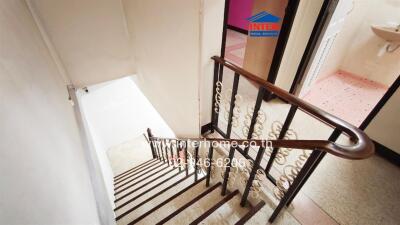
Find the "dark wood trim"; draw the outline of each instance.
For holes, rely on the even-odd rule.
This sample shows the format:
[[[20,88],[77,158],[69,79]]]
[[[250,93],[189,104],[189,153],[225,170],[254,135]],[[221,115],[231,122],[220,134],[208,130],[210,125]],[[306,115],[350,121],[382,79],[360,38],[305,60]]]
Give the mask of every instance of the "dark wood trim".
[[[157,188],[163,184],[169,181],[177,176],[183,172],[183,171],[177,172],[179,173],[174,174],[168,178],[154,185],[150,188],[145,190],[141,193],[132,198],[125,202],[117,206],[114,210],[115,211],[119,210],[120,209],[134,201],[139,198],[151,191]],[[176,185],[182,182],[188,178],[190,176],[186,176],[185,174],[184,178],[181,179],[169,186],[165,188],[161,188],[163,189],[157,193],[156,196],[157,196],[171,188]],[[130,210],[134,211],[136,206],[132,208]],[[143,203],[144,205],[143,200],[139,205]],[[152,197],[154,198],[154,194]],[[118,216],[117,219],[118,221]]]
[[[127,174],[128,173],[136,171],[139,169],[140,169],[148,164],[149,164],[154,161],[157,161],[154,159],[150,159],[152,160],[149,160],[140,164],[139,165],[132,168],[118,175],[114,176],[114,181],[118,179],[122,176]]]
[[[222,38],[221,45],[220,56],[223,57],[225,56],[226,38],[227,34],[227,30],[228,16],[229,12],[230,0],[225,0],[224,13],[223,25]]]
[[[117,187],[117,184],[114,184],[114,190],[116,191],[128,184],[129,184],[134,181],[145,176],[147,176],[144,178],[148,178],[162,171],[167,168],[169,167],[167,166],[163,166],[165,167],[156,167],[161,169],[155,171],[153,170],[151,170],[147,172],[145,172],[137,176],[132,178],[133,179],[128,180],[121,184],[119,180],[119,184]],[[147,173],[151,171],[154,171],[154,172],[149,174]],[[140,181],[141,180],[137,181],[140,182]],[[155,167],[154,169],[156,169]]]
[[[182,182],[192,176],[195,173],[192,173],[188,175],[174,183],[167,187],[155,194],[145,200],[141,202],[137,205],[131,208],[125,212],[116,217],[116,220],[118,220],[127,215],[135,210],[148,202],[164,193]],[[145,194],[146,194],[146,192],[142,193]]]
[[[204,135],[208,133],[208,132],[212,132],[213,131],[213,127],[211,122],[207,124],[206,124],[201,127],[201,134]]]
[[[281,63],[285,50],[290,34],[292,27],[297,11],[300,0],[289,0],[286,8],[284,17],[282,23],[281,31],[280,31],[278,39],[271,64],[268,74],[267,81],[273,84],[275,83],[277,76]]]
[[[187,191],[201,182],[206,178],[204,177],[193,183],[180,191],[167,199],[158,205],[147,211],[143,214],[128,224],[128,225],[132,225],[135,224],[146,217],[152,213],[165,205]]]
[[[377,155],[378,155],[382,157],[392,163],[398,166],[400,166],[400,154],[399,154],[391,149],[375,141],[372,142],[374,142]]]
[[[141,182],[145,181],[145,180],[150,178],[152,176],[156,174],[157,173],[154,173],[150,175],[130,185],[129,185],[122,189],[116,192],[115,191],[115,196],[127,190],[132,187],[133,187]],[[173,169],[169,170],[166,172],[160,175],[153,179],[154,180],[161,178],[163,176],[164,176],[169,173],[176,169],[177,168],[171,168]],[[162,171],[162,170],[158,171],[156,172],[158,173]],[[134,192],[129,192],[129,194],[130,194]],[[164,169],[167,168],[166,166]],[[135,189],[136,190],[139,188]]]
[[[298,86],[303,79],[307,70],[307,69],[314,58],[316,53],[318,49],[316,48],[321,42],[323,38],[323,34],[324,34],[329,24],[329,22],[337,6],[338,0],[325,0],[322,6],[316,21],[304,52],[289,91],[290,94],[295,94],[298,88]]]
[[[222,184],[220,182],[207,189],[203,192],[194,198],[190,201],[185,204],[178,209],[176,210],[168,216],[163,219],[156,224],[156,225],[160,225],[164,224],[180,213],[184,210],[200,200],[201,199],[216,189]]]
[[[227,29],[228,29],[241,33],[245,35],[248,35],[248,30],[241,28],[231,25],[227,24]]]
[[[223,205],[233,198],[234,197],[240,193],[238,192],[240,191],[236,190],[231,193],[227,195],[217,203],[201,215],[189,224],[192,225],[196,225],[200,223],[209,216]]]
[[[114,181],[114,185],[120,181],[126,179],[126,177],[130,177],[135,176],[154,166],[159,165],[163,165],[157,160],[156,160],[153,162],[148,164],[144,167],[140,168],[140,170],[136,171],[131,171],[131,172],[124,175],[120,177],[115,180]]]
[[[235,223],[235,225],[243,225],[255,215],[266,203],[262,200],[258,203],[258,204],[250,209],[240,220]]]
[[[379,112],[394,94],[398,89],[400,85],[400,74],[397,78],[389,88],[384,95],[380,100],[375,106],[362,123],[359,127],[361,130],[365,130],[372,121],[376,116]]]

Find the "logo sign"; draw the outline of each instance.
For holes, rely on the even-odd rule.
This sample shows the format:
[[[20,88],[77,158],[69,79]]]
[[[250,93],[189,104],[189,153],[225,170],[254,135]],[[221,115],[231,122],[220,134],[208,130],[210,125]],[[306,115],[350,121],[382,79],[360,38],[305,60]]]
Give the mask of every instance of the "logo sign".
[[[249,35],[252,37],[276,37],[279,35],[280,27],[279,23],[280,19],[279,17],[275,16],[264,11],[261,12],[251,17],[250,17],[246,19],[250,22],[249,25]]]

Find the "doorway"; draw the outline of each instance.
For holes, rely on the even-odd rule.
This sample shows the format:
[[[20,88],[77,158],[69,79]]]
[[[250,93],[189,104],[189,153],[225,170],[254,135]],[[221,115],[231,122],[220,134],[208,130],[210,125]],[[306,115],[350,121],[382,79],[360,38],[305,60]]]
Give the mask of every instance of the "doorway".
[[[364,1],[355,0],[353,1],[340,1],[312,61],[310,62],[307,70],[295,92],[299,97],[316,106],[356,126],[360,126],[400,73],[400,65],[398,61],[400,57],[400,50],[391,51],[389,46],[397,44],[388,42],[373,31],[373,26],[392,27],[398,25],[389,21],[400,21],[398,10],[400,5],[390,1],[379,2],[374,0]]]
[[[276,0],[269,1],[261,0],[226,0],[225,9],[224,28],[224,32],[221,49],[221,56],[240,67],[269,82],[274,83],[290,32],[299,2],[298,0],[284,0],[286,1]]]

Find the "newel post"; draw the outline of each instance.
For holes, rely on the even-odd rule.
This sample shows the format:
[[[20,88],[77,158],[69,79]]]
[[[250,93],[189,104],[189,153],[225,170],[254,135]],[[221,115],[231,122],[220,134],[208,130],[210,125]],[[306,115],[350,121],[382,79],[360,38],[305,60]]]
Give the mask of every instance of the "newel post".
[[[153,139],[152,141],[153,136],[149,127],[147,130],[147,132],[149,139],[149,143],[151,148],[153,159],[157,158],[155,151],[155,149],[153,143]]]

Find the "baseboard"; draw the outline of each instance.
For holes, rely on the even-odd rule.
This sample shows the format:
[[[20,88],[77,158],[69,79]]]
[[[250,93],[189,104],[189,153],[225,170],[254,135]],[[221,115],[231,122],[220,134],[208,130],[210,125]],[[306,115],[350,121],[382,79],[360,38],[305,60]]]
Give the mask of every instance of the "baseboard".
[[[244,29],[234,26],[228,24],[227,27],[227,28],[243,34],[248,35],[248,31]]]
[[[394,164],[398,166],[400,166],[400,154],[399,154],[387,147],[375,141],[373,141],[375,145],[375,149],[376,153],[377,154]]]
[[[201,128],[201,134],[203,135],[207,133],[208,132],[212,132],[213,130],[213,128],[212,123],[210,123],[203,125]]]

